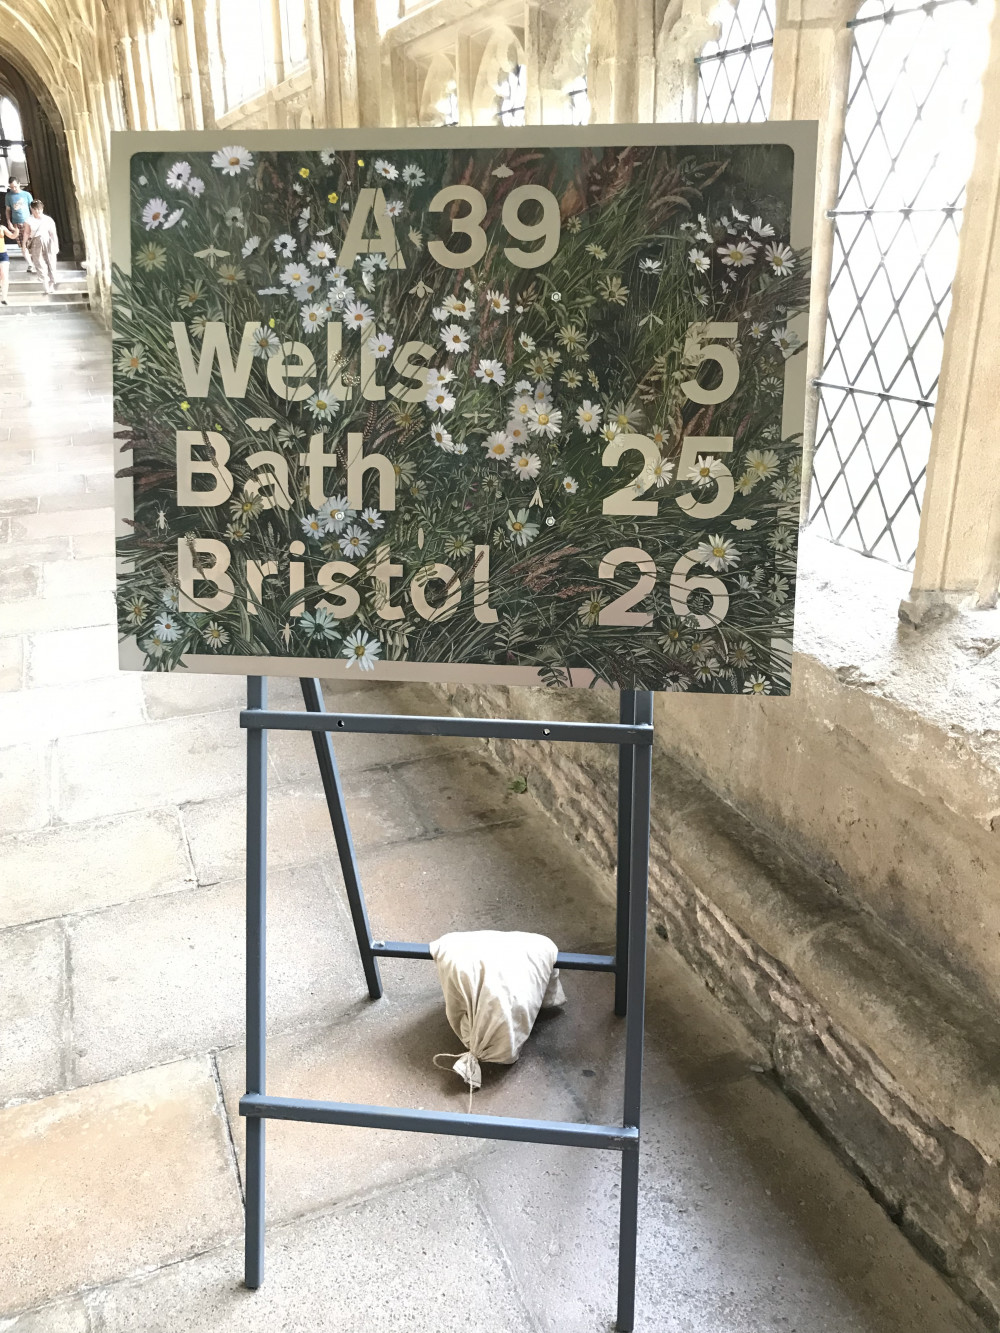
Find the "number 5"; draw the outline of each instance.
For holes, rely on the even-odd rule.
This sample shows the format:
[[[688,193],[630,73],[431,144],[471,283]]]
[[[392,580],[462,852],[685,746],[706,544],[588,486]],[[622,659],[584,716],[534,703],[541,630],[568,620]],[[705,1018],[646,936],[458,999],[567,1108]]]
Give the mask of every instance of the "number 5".
[[[693,378],[681,383],[681,389],[690,401],[703,405],[717,404],[725,401],[734,393],[739,381],[739,363],[734,351],[717,343],[701,345],[701,337],[734,339],[738,333],[738,324],[726,322],[693,323],[688,331],[685,349],[685,359],[697,353],[699,366],[704,360],[714,360],[722,369],[722,381],[717,387],[710,389],[703,387]]]
[[[713,518],[724,512],[732,502],[735,492],[735,486],[731,472],[722,464],[723,472],[714,479],[717,489],[715,497],[707,501],[698,501],[689,492],[675,497],[677,505],[692,517],[704,519]],[[677,480],[688,480],[688,473],[696,465],[698,454],[718,454],[731,452],[734,444],[733,437],[713,436],[686,436],[683,442],[677,473]]]

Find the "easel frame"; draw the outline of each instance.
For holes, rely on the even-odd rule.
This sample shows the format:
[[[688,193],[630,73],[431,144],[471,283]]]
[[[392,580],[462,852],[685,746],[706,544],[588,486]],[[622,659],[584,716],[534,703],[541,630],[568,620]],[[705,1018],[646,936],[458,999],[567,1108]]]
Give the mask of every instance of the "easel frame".
[[[300,679],[306,711],[267,711],[266,678],[248,677],[247,709],[240,714],[240,724],[247,732],[246,956],[247,1015],[246,1090],[238,1108],[246,1120],[246,1165],[245,1286],[259,1288],[264,1276],[265,1196],[265,1120],[279,1119],[618,1150],[622,1155],[619,1239],[617,1330],[630,1333],[634,1326],[640,1123],[646,963],[646,936],[654,695],[648,691],[621,691],[618,723],[551,722],[328,712],[318,679]],[[332,731],[588,742],[617,745],[619,752],[616,947],[614,956],[559,953],[557,963],[561,968],[615,973],[615,1013],[625,1018],[625,1063],[622,1125],[599,1125],[420,1110],[269,1096],[266,1092],[266,980],[267,730],[304,730],[312,733],[368,991],[373,1001],[383,994],[379,957],[431,959],[426,944],[373,940],[331,740]]]

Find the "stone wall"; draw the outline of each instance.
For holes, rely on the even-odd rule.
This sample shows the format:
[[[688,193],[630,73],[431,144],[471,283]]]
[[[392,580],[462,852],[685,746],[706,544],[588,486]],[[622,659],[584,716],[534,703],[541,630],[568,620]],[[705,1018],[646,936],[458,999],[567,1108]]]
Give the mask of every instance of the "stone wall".
[[[755,701],[657,696],[650,922],[760,1041],[764,1066],[854,1167],[880,1203],[993,1327],[1000,1327],[1000,1291],[995,1254],[1000,1238],[1000,1093],[993,1078],[999,1055],[996,889],[1000,864],[992,822],[1000,773],[986,702],[1000,696],[994,617],[979,613],[917,632],[893,620],[902,576],[814,540],[806,542],[792,700]],[[584,849],[613,885],[616,802],[615,752],[596,746],[490,742],[495,756],[551,816],[560,833]],[[613,718],[613,696],[528,690],[463,688],[444,691],[453,710],[469,715]]]

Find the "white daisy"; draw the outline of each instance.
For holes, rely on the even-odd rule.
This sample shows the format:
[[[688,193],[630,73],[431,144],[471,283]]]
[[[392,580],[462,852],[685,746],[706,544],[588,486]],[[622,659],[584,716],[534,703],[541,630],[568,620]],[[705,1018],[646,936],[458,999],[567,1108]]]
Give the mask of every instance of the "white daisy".
[[[262,359],[266,359],[274,355],[280,349],[280,340],[274,331],[265,325],[259,325],[253,334],[254,348],[254,355]]]
[[[707,540],[700,542],[696,549],[696,559],[716,571],[723,572],[739,562],[740,556],[732,540],[720,534],[709,536]]]
[[[309,280],[312,276],[308,268],[303,263],[293,262],[285,266],[281,274],[281,280],[287,285],[292,287]]]
[[[241,248],[241,253],[243,258],[247,258],[257,250],[261,242],[260,236],[251,236],[246,240]]]
[[[603,410],[601,406],[585,399],[577,410],[577,423],[580,429],[587,435],[591,434],[599,429]]]
[[[342,553],[350,559],[358,559],[366,555],[370,539],[370,534],[358,525],[349,526],[339,540],[339,546]]]
[[[523,480],[533,479],[537,477],[541,469],[541,460],[537,454],[524,452],[513,455],[511,459],[511,467],[513,472]]]
[[[759,237],[764,238],[773,237],[775,233],[772,224],[763,222],[761,217],[757,216],[750,219],[750,227]]]
[[[755,450],[748,453],[746,457],[746,468],[760,478],[767,478],[777,474],[779,467],[779,459],[777,453],[772,450]]]
[[[186,187],[189,194],[196,198],[200,197],[204,193],[205,185],[203,180],[199,177],[191,176],[186,183]]]
[[[142,210],[142,220],[147,231],[162,226],[168,214],[169,208],[165,200],[157,197],[148,201]]]
[[[327,522],[327,530],[338,534],[344,529],[345,525],[355,518],[357,512],[350,508],[346,496],[340,495],[335,495],[324,502],[319,511],[325,518]]]
[[[515,419],[508,422],[505,433],[512,450],[521,449],[527,445],[529,437],[529,431],[526,423]]]
[[[755,321],[749,325],[748,332],[751,337],[759,342],[764,336],[767,330],[767,325],[760,321]]]
[[[577,494],[579,487],[578,481],[571,476],[567,475],[563,479],[561,484],[564,491],[569,494]]]
[[[725,473],[725,466],[719,459],[710,456],[702,458],[689,469],[686,479],[695,482],[700,488],[708,485],[714,480]]]
[[[179,588],[173,585],[169,585],[161,591],[161,602],[168,610],[175,611],[179,608]]]
[[[356,664],[363,670],[372,670],[381,652],[381,646],[377,639],[372,638],[361,630],[356,630],[346,638],[342,653],[344,657],[348,658],[347,669]]]
[[[182,160],[174,163],[168,171],[165,179],[168,187],[175,190],[179,190],[185,186],[191,174],[191,164]]]
[[[445,326],[441,331],[441,340],[452,353],[463,353],[469,351],[468,331],[454,322]]]
[[[434,444],[446,452],[451,452],[453,445],[452,437],[449,432],[442,427],[436,425],[431,428],[431,438]]]
[[[795,264],[794,252],[789,248],[778,243],[767,244],[765,251],[765,258],[775,273],[780,275],[790,273]]]
[[[430,410],[443,413],[451,411],[455,406],[456,401],[445,385],[438,384],[428,390],[425,401]]]
[[[324,241],[316,241],[310,246],[307,257],[310,263],[317,267],[328,268],[336,257],[335,249]]]
[[[292,291],[297,300],[301,302],[307,302],[319,297],[322,288],[321,279],[311,276],[306,281],[296,284],[292,287]]]
[[[328,523],[325,515],[319,512],[308,515],[300,520],[303,531],[307,537],[317,540],[329,530]]]
[[[506,524],[513,543],[520,546],[525,546],[537,536],[539,531],[539,525],[529,521],[529,511],[521,508],[516,514],[510,510]]]
[[[290,258],[295,248],[295,243],[293,238],[290,234],[284,233],[275,238],[272,244],[275,251],[278,255],[286,258]]]
[[[718,248],[717,253],[722,257],[724,265],[728,267],[742,267],[752,264],[755,256],[756,246],[745,237],[737,240],[731,241]]]
[[[343,323],[346,328],[354,328],[364,331],[370,323],[374,322],[375,316],[373,310],[364,303],[356,301],[348,301],[345,306],[343,316]]]
[[[329,420],[336,415],[340,407],[339,401],[334,398],[327,389],[321,389],[306,402],[307,407],[318,420]]]
[[[688,259],[698,272],[704,272],[708,270],[711,262],[709,258],[704,252],[696,248],[692,248],[688,254]]]
[[[532,434],[541,435],[547,438],[553,438],[560,433],[562,422],[562,413],[559,409],[548,408],[548,410],[536,410],[528,421],[529,429]]]
[[[386,216],[392,218],[401,216],[404,210],[404,205],[402,201],[392,199],[386,201],[384,212]]]
[[[653,485],[658,488],[670,482],[673,476],[674,464],[661,458],[649,470],[649,476],[651,477]]]
[[[384,519],[378,510],[372,507],[368,507],[362,511],[361,518],[368,526],[374,530],[378,530],[384,527]]]
[[[578,616],[587,626],[596,626],[599,622],[601,611],[606,603],[607,599],[599,594],[594,594],[581,605],[578,611]]]
[[[229,633],[215,621],[210,621],[202,631],[202,637],[208,646],[213,650],[217,650],[229,642]]]
[[[474,373],[481,381],[495,384],[502,387],[505,382],[506,374],[505,369],[500,361],[489,359],[481,359]]]
[[[781,351],[786,360],[796,349],[801,341],[798,335],[784,327],[773,329],[771,336],[772,340]]]
[[[253,167],[253,155],[245,148],[239,146],[223,147],[214,153],[211,160],[211,165],[229,176],[235,176]]]
[[[512,418],[527,421],[536,409],[533,397],[529,394],[519,394],[512,402],[509,410]]]
[[[510,458],[513,452],[513,446],[505,432],[497,431],[490,434],[483,442],[483,447],[491,460],[500,461]]]
[[[378,175],[387,180],[394,180],[398,178],[399,173],[397,168],[386,160],[381,158],[375,160],[373,169]]]
[[[438,385],[444,385],[450,383],[455,377],[453,371],[446,367],[437,368],[432,366],[427,372],[427,379],[426,381],[428,388]]]
[[[163,229],[170,229],[180,220],[184,212],[182,208],[172,210],[163,223]]]
[[[317,330],[324,326],[328,318],[328,313],[324,304],[316,303],[308,305],[304,305],[300,312],[301,323],[306,332]]]
[[[488,290],[485,295],[485,299],[495,314],[505,314],[509,312],[510,307],[510,303],[508,298],[497,290]]]
[[[394,345],[394,340],[392,336],[384,332],[373,334],[369,339],[367,345],[369,351],[373,353],[376,359],[383,359],[388,356]]]
[[[182,627],[178,617],[170,612],[164,612],[158,618],[154,626],[154,632],[164,641],[168,643],[175,642],[180,636]]]
[[[464,298],[452,295],[443,297],[442,307],[447,313],[445,317],[456,317],[467,321],[473,313],[473,305]]]
[[[418,186],[424,182],[425,176],[423,169],[413,163],[405,165],[401,174],[405,184],[409,186]]]
[[[652,274],[660,274],[663,262],[661,259],[649,258],[644,258],[640,260],[640,271]]]
[[[758,674],[747,678],[743,688],[743,693],[751,695],[769,695],[771,691],[771,683],[765,676]]]

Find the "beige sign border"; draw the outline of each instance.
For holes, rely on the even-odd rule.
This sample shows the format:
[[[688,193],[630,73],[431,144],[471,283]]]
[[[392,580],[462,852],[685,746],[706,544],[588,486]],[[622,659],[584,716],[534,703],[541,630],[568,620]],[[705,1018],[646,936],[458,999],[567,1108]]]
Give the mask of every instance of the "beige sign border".
[[[521,128],[349,129],[278,131],[124,131],[111,135],[111,261],[125,273],[131,273],[130,158],[137,152],[193,153],[213,151],[237,142],[252,152],[342,150],[366,152],[439,149],[562,148],[653,146],[770,145],[791,147],[794,156],[790,243],[796,250],[812,245],[818,125],[811,121],[748,124],[621,124],[602,126],[556,126]],[[536,685],[542,683],[537,668],[491,664],[398,662],[378,662],[362,679],[464,684]],[[180,667],[205,674],[343,677],[350,665],[348,659],[226,656],[192,653],[181,656]],[[782,414],[782,435],[802,432],[806,386],[805,356],[797,356],[786,364]],[[135,516],[132,478],[115,477],[116,537],[131,534],[126,520]],[[122,669],[144,670],[146,659],[133,635],[119,642],[119,664]],[[570,671],[570,685],[582,688],[604,685],[587,669]],[[804,343],[807,333],[807,317],[803,314],[790,323]],[[119,556],[118,572],[129,572],[131,562]]]

